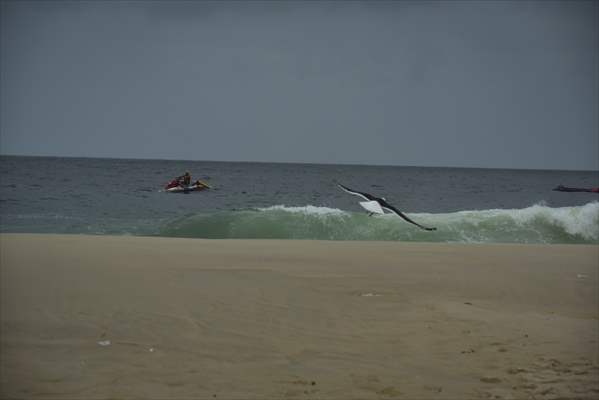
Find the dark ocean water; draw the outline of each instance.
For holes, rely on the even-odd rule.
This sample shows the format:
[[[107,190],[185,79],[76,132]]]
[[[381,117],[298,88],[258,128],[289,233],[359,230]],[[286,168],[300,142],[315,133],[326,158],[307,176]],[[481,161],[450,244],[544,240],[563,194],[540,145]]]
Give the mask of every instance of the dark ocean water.
[[[259,238],[460,242],[571,243],[599,243],[599,195],[591,193],[564,193],[550,190],[559,184],[575,187],[599,187],[599,172],[439,168],[372,166],[217,162],[31,157],[1,156],[0,161],[0,232],[141,235],[213,238]],[[358,204],[359,199],[340,190],[335,182],[382,197],[420,223],[439,228],[434,232],[423,231],[393,215],[368,217]],[[161,189],[168,181],[186,171],[212,185],[212,190],[183,194],[166,193]]]

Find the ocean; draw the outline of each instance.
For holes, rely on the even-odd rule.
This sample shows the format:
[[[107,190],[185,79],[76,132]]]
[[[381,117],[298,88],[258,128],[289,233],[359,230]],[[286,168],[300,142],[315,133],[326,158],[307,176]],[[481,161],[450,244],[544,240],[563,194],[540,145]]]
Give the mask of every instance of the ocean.
[[[599,187],[599,171],[556,171],[310,164],[75,158],[0,156],[0,231],[6,233],[52,233],[215,238],[417,241],[422,242],[477,243],[599,243],[599,193],[568,193],[552,191],[557,185],[576,187]],[[424,231],[392,214],[370,217],[357,203],[362,200],[340,190],[335,183],[382,197],[422,225],[438,227],[436,232]],[[168,193],[163,190],[165,183],[185,172],[212,185],[212,190],[187,193]]]

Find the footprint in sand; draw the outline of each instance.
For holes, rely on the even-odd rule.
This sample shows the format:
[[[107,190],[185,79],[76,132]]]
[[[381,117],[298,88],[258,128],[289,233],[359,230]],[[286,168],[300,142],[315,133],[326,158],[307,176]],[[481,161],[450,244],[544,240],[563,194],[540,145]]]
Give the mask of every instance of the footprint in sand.
[[[381,388],[381,382],[379,378],[375,375],[371,374],[367,375],[363,375],[351,374],[351,377],[357,387],[364,390],[372,391],[378,395],[384,397],[391,397],[393,398],[402,395],[402,392],[396,388],[392,386],[386,386]]]
[[[316,389],[312,389],[308,390],[308,387],[312,387],[316,386],[316,381],[311,381],[300,379],[298,379],[290,382],[293,383],[291,384],[307,387],[302,389],[290,389],[285,392],[285,397],[294,397],[304,395],[313,395],[319,391]]]
[[[590,360],[584,359],[578,361],[570,362],[553,358],[547,358],[541,357],[526,369],[522,368],[512,368],[505,371],[512,376],[518,376],[519,384],[514,388],[526,391],[532,398],[548,397],[555,398],[557,397],[570,398],[596,398],[599,391],[599,384],[596,371],[592,368],[597,368]]]
[[[495,377],[481,377],[480,380],[481,382],[488,383],[499,383],[503,381],[499,378]]]
[[[402,393],[398,390],[395,388],[391,386],[376,391],[377,394],[383,396],[396,397],[401,395]]]

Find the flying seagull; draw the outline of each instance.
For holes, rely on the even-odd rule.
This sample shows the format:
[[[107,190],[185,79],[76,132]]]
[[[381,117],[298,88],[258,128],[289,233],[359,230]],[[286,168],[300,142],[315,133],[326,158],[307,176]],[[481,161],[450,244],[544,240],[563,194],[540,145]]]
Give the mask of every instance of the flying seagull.
[[[388,203],[384,198],[379,198],[367,193],[353,190],[343,185],[339,184],[337,185],[346,192],[360,197],[368,201],[365,202],[360,202],[360,205],[370,212],[372,216],[373,213],[384,214],[383,210],[387,210],[396,214],[408,222],[413,224],[423,229],[429,231],[433,231],[437,229],[434,227],[430,228],[421,225],[412,220],[396,208]]]

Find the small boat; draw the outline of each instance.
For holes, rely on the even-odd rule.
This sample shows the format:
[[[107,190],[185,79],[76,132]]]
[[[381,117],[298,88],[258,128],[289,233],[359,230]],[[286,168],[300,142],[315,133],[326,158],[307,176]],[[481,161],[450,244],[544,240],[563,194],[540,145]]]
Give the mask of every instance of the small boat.
[[[203,185],[191,184],[193,185],[185,186],[178,186],[165,189],[165,191],[173,193],[186,193],[194,191],[201,191],[209,188],[207,186]]]
[[[578,188],[566,187],[562,185],[560,185],[553,189],[554,191],[569,192],[584,192],[599,193],[599,187],[595,188]]]
[[[194,191],[200,191],[211,188],[210,186],[204,182],[198,180],[194,183],[189,185],[182,185],[175,179],[170,182],[165,186],[164,191],[172,193],[188,193]]]

